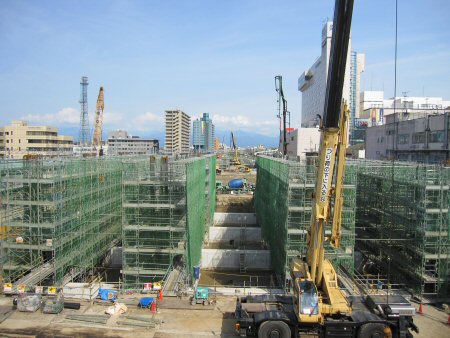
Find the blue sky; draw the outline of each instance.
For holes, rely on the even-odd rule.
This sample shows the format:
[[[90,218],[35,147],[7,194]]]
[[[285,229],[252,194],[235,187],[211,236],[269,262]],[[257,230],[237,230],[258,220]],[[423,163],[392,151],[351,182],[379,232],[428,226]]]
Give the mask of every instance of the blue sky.
[[[277,136],[275,75],[282,75],[285,93],[292,116],[292,126],[299,126],[301,111],[301,95],[297,88],[297,77],[319,57],[321,29],[326,19],[333,17],[334,0],[300,1],[231,0],[225,1],[113,1],[64,1],[0,0],[0,126],[9,123],[12,119],[23,118],[34,124],[77,127],[79,119],[79,84],[81,75],[89,76],[89,114],[93,117],[96,98],[100,85],[105,85],[105,130],[123,128],[146,135],[163,130],[164,109],[180,108],[195,118],[206,111],[212,116],[218,129],[250,131]],[[450,31],[448,20],[450,0],[399,0],[398,96],[405,90],[411,96],[440,96],[450,100]],[[393,96],[395,0],[355,0],[352,29],[352,49],[366,54],[366,70],[362,78],[362,89],[384,90],[386,97]]]

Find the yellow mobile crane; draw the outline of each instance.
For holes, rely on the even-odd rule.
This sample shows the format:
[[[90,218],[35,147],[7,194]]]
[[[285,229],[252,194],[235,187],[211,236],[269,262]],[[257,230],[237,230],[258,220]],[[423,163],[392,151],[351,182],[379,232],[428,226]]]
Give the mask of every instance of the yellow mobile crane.
[[[97,156],[103,156],[102,141],[102,129],[103,125],[104,105],[104,88],[102,85],[100,88],[96,105],[95,122],[92,145],[95,149]]]
[[[409,330],[419,331],[412,321],[415,310],[405,298],[395,295],[344,296],[338,284],[338,275],[331,262],[324,257],[324,244],[328,239],[332,247],[339,248],[343,200],[342,192],[345,166],[345,153],[347,142],[348,116],[348,107],[342,100],[342,95],[346,64],[353,6],[353,0],[336,0],[333,30],[324,114],[321,124],[321,141],[319,153],[319,162],[313,202],[311,222],[307,240],[308,248],[307,255],[293,260],[291,267],[292,294],[272,296],[271,295],[242,297],[238,299],[235,313],[237,321],[236,329],[241,336],[256,335],[260,338],[286,338],[310,335],[318,337],[381,338],[385,337],[406,338],[413,337]],[[330,224],[332,229],[330,238],[325,237],[325,226]]]

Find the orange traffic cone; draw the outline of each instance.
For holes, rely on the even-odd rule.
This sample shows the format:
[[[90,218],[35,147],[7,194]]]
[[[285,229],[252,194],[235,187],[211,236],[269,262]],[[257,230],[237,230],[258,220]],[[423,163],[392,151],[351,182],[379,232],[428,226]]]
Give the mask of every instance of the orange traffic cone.
[[[420,303],[418,312],[416,313],[423,315],[423,307],[422,303]]]
[[[159,292],[159,300],[162,301],[163,299],[163,294],[161,289]]]
[[[156,313],[156,303],[154,300],[151,305],[151,311],[152,313]]]

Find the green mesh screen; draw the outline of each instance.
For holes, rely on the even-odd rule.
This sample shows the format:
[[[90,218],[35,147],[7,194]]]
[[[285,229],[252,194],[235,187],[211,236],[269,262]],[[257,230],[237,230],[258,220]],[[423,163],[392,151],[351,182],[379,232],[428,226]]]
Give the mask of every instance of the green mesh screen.
[[[206,176],[205,171],[206,161],[202,159],[187,163],[186,168],[186,174],[187,218],[188,246],[187,265],[188,273],[192,276],[193,267],[199,265],[200,265],[201,251],[205,230],[205,182]]]

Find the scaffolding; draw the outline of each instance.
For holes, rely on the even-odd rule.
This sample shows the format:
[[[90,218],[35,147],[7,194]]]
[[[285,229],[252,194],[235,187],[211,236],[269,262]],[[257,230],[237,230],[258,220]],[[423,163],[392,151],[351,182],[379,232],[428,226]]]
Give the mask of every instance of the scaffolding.
[[[28,160],[3,160],[0,165],[1,194],[0,198],[2,235],[1,246],[1,269],[4,282],[16,282],[31,272],[33,278],[26,279],[38,283],[49,278],[52,285],[61,286],[64,277],[76,271],[89,271],[109,249],[120,241],[121,171],[121,164],[119,159],[102,159],[90,158],[82,159],[46,160],[42,159]]]
[[[307,249],[306,240],[307,232],[310,227],[312,208],[312,196],[315,188],[316,174],[316,158],[309,158],[301,162],[290,161],[263,156],[258,156],[257,161],[258,172],[255,199],[257,219],[262,228],[263,236],[270,246],[273,268],[281,286],[288,288],[290,284],[290,265],[293,258],[299,255],[305,255]],[[342,226],[341,248],[335,250],[326,244],[326,255],[336,266],[342,265],[348,270],[353,271],[353,257],[355,238],[355,215],[356,209],[355,202],[356,194],[357,166],[350,161],[347,165],[344,186],[344,202]],[[326,233],[330,234],[331,230]]]
[[[383,269],[384,274],[390,270],[390,279],[394,282],[404,283],[420,296],[428,298],[448,298],[450,294],[450,241],[449,198],[450,168],[445,167],[400,162],[362,161],[359,164],[357,198],[357,224],[358,248],[370,259]]]
[[[158,282],[164,279],[173,267],[185,268],[188,276],[192,275],[193,267],[200,264],[201,249],[205,233],[212,222],[215,209],[215,172],[216,160],[215,156],[207,156],[179,160],[162,156],[153,156],[149,159],[132,159],[124,161],[122,198],[123,200],[122,217],[123,251],[123,276],[126,289],[142,289],[144,283]]]

